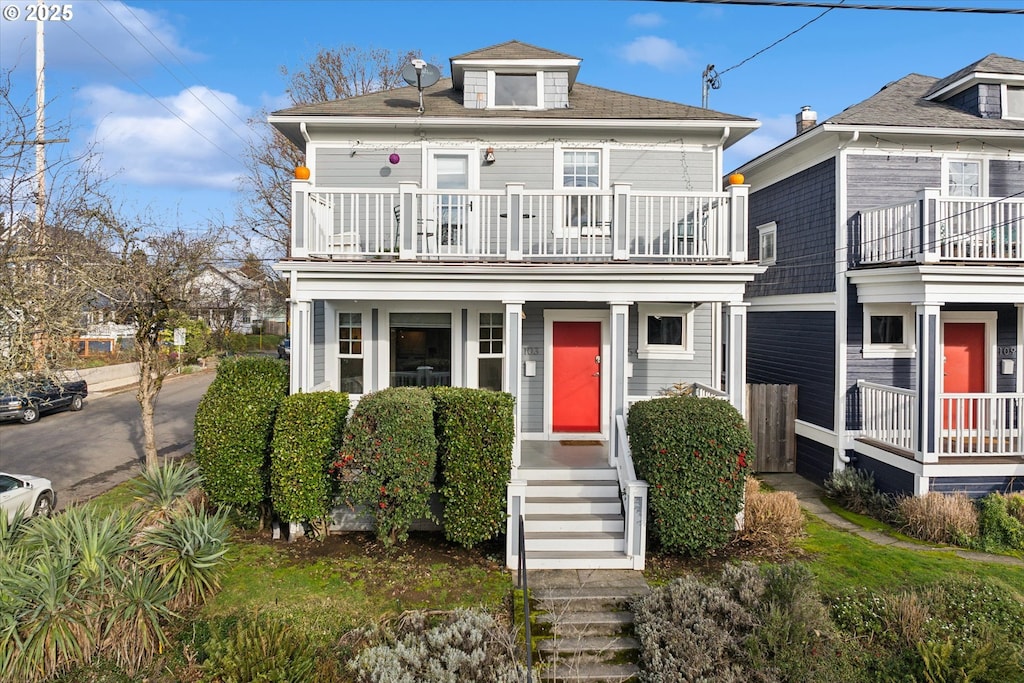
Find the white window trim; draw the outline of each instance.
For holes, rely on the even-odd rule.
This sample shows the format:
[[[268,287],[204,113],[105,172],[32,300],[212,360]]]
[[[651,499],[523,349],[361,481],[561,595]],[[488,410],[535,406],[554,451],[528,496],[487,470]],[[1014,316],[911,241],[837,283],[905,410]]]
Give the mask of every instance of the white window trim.
[[[1007,114],[1009,101],[1008,92],[1010,87],[1020,88],[1024,89],[1024,84],[1020,83],[1012,83],[1014,84],[1003,83],[1001,86],[1001,110],[1002,118],[1008,120],[1024,120],[1024,112],[1019,116],[1010,116]]]
[[[916,319],[915,312],[911,306],[896,304],[864,304],[863,309],[862,348],[862,357],[871,359],[884,358],[913,358],[916,353]],[[871,330],[871,320],[872,316],[900,316],[903,320],[904,343],[900,344],[872,344],[870,340]]]
[[[510,69],[488,70],[487,75],[487,108],[502,110],[543,110],[545,105],[544,92],[544,72],[540,70],[526,69],[528,70]],[[537,105],[533,106],[525,106],[499,105],[495,103],[496,85],[496,77],[500,75],[536,75]]]
[[[340,377],[341,359],[358,358],[362,360],[363,370],[362,384],[363,388],[363,394],[352,394],[352,396],[361,396],[368,392],[370,371],[367,349],[367,341],[369,337],[371,321],[369,320],[371,313],[369,309],[360,306],[346,307],[331,308],[330,311],[333,315],[334,325],[332,330],[334,354],[329,368],[325,366],[325,372],[331,372],[331,384],[340,392]],[[358,354],[340,352],[340,318],[341,314],[360,314],[361,342],[360,347],[362,351]]]
[[[777,234],[777,223],[773,221],[756,227],[759,237],[759,263],[762,265],[775,265],[777,258],[778,245]],[[764,258],[764,244],[767,237],[770,237],[773,245],[771,258]]]
[[[502,358],[502,391],[506,390],[505,383],[505,373],[507,353],[507,331],[505,327],[504,311],[499,309],[486,307],[468,309],[467,352],[467,386],[479,389],[479,359]],[[484,354],[479,352],[480,336],[480,316],[483,312],[501,315],[503,336],[502,343],[503,352],[499,354],[491,353]]]
[[[694,334],[694,306],[690,304],[638,304],[638,359],[663,359],[692,360],[694,356],[693,342]],[[647,335],[647,320],[648,316],[678,316],[683,318],[683,335],[682,344],[678,346],[671,346],[658,344],[654,345],[648,344]]]
[[[988,167],[987,160],[985,159],[963,155],[957,156],[944,156],[941,163],[942,180],[941,195],[945,197],[951,197],[955,195],[949,195],[950,166],[950,162],[971,162],[979,164],[979,197],[988,197]]]
[[[610,216],[611,211],[610,198],[607,194],[609,187],[609,147],[604,145],[600,146],[572,145],[565,146],[555,145],[554,149],[555,157],[554,161],[557,172],[554,178],[554,191],[562,194],[556,195],[553,208],[555,215],[561,217],[555,225],[554,234],[555,238],[604,237],[610,235],[610,227],[605,227],[583,231],[579,226],[568,225],[564,219],[567,213],[564,195],[573,194],[572,190],[577,189],[589,190],[601,195],[599,200],[601,216]],[[565,152],[596,152],[598,156],[598,186],[594,188],[576,188],[564,186],[565,166]]]

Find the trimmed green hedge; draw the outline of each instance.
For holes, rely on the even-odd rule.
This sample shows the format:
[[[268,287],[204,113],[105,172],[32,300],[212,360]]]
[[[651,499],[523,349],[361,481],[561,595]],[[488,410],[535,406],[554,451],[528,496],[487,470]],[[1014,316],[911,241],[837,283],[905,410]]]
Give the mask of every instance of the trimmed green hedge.
[[[697,555],[727,544],[734,529],[734,518],[741,508],[746,466],[753,460],[753,441],[742,417],[733,406],[719,399],[678,396],[639,402],[630,409],[627,429],[637,473],[649,483],[649,509],[652,534],[665,550]]]
[[[215,379],[200,402],[196,413],[194,455],[202,471],[204,488],[213,502],[232,506],[245,518],[251,521],[258,519],[261,507],[269,498],[269,454],[274,422],[278,406],[287,394],[289,381],[287,365],[279,360],[265,357],[247,357],[221,362]]]
[[[348,395],[334,392],[287,395],[280,405],[275,422],[271,453],[271,499],[275,510],[283,521],[296,522],[325,519],[329,516],[332,491],[328,471],[340,448],[349,405]]]
[[[433,390],[441,483],[439,488],[444,506],[444,528],[447,539],[467,547],[494,537],[504,531],[506,519],[506,490],[510,474],[514,436],[514,403],[511,395],[482,389],[442,387]]]
[[[375,516],[377,537],[387,545],[406,540],[411,523],[418,519],[434,519],[429,507],[429,498],[434,489],[432,482],[437,460],[437,445],[433,422],[433,404],[429,391],[420,388],[398,387],[363,395],[346,427],[343,444],[333,471],[338,481],[341,498],[351,506],[364,506]]]

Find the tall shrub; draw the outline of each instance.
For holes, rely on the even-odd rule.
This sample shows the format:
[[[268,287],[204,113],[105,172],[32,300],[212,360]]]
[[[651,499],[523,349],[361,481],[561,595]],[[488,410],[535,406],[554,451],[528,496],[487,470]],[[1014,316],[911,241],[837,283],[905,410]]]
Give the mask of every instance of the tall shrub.
[[[284,521],[295,522],[324,519],[328,516],[331,496],[329,469],[341,445],[345,421],[349,407],[348,395],[334,392],[287,395],[282,402],[275,421],[271,457],[271,498],[275,511]]]
[[[429,507],[429,498],[434,489],[432,481],[435,470],[437,445],[433,423],[433,404],[428,390],[408,387],[386,389],[363,396],[346,427],[342,447],[334,467],[342,499],[352,506],[364,506],[375,516],[377,537],[387,545],[406,540],[412,521],[419,519],[434,519]]]
[[[653,535],[665,550],[695,554],[702,554],[727,543],[734,528],[734,519],[741,507],[746,467],[753,456],[753,443],[742,417],[733,406],[719,399],[675,396],[637,403],[630,410],[627,430],[638,475],[649,482],[649,508]]]
[[[506,491],[511,469],[511,457],[514,439],[514,425],[513,398],[508,394],[479,389],[441,387],[434,390],[435,419],[441,480],[439,490],[443,500],[445,534],[448,539],[467,547],[494,537],[503,530],[506,517]]]
[[[286,365],[277,359],[261,357],[246,357],[235,360],[226,360],[219,365],[217,375],[198,406],[195,421],[195,458],[202,471],[204,488],[213,502],[232,506],[244,516],[254,521],[258,517],[261,507],[269,498],[269,456],[273,425],[277,410],[288,391],[288,370]]]

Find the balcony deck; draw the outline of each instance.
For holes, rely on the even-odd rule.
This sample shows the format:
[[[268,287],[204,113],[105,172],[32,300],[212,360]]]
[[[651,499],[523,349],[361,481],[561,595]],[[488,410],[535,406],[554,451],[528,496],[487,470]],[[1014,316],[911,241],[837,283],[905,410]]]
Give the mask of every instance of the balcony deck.
[[[701,263],[710,262],[742,262],[746,260],[747,186],[731,186],[727,192],[635,192],[627,185],[616,185],[612,190],[526,191],[521,185],[509,184],[504,191],[424,190],[408,182],[395,189],[318,188],[297,180],[293,185],[292,257],[367,260],[590,262],[619,261]]]
[[[929,263],[955,262],[982,263],[1024,263],[1024,198],[988,197],[941,197],[936,189],[920,191],[918,200],[861,212],[855,218],[851,232],[851,250],[860,265],[874,265],[912,262]]]

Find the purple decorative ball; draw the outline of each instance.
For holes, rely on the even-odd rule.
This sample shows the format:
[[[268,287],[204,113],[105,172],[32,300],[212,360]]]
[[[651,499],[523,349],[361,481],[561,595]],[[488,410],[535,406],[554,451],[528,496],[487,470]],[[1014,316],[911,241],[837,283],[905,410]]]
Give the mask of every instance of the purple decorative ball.
[[[389,162],[392,164],[398,164],[400,160],[400,156],[396,153],[392,153],[389,157]]]

